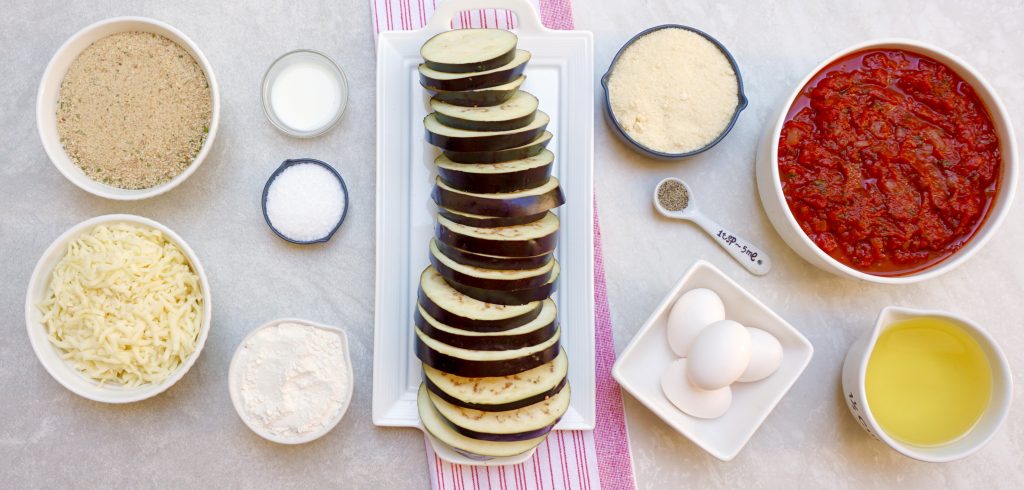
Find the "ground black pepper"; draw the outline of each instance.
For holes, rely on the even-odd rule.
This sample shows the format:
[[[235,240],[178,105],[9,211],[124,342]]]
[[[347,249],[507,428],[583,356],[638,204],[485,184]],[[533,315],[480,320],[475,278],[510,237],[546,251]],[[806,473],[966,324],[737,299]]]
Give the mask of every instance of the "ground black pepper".
[[[670,211],[681,211],[687,207],[689,199],[688,192],[682,183],[676,180],[666,180],[657,188],[657,198],[662,207]]]

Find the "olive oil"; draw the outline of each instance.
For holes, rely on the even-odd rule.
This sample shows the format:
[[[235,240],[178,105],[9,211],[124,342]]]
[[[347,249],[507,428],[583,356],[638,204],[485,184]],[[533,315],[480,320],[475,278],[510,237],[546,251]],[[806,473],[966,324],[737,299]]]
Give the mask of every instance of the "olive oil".
[[[889,326],[879,337],[869,359],[865,380],[868,406],[879,425],[888,435],[904,443],[926,447],[940,446],[952,442],[966,434],[977,423],[990,401],[993,382],[991,368],[983,350],[974,338],[951,321],[932,317],[921,317],[901,321]]]

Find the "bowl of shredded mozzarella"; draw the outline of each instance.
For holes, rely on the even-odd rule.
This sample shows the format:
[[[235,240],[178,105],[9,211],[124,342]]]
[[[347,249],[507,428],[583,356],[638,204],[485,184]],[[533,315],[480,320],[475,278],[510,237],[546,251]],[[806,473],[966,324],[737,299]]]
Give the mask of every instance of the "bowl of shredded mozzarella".
[[[37,357],[53,378],[74,393],[92,400],[109,403],[126,403],[147,399],[166,390],[184,376],[197,359],[207,338],[212,311],[207,278],[193,250],[174,232],[162,224],[139,216],[121,214],[96,217],[77,224],[56,239],[42,255],[31,276],[25,306],[28,334]]]

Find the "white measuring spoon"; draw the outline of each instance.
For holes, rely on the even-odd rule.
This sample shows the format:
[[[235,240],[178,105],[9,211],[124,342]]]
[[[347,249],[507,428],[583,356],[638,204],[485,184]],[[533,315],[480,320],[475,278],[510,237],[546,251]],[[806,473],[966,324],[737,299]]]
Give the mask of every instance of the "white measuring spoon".
[[[735,259],[749,271],[756,275],[765,275],[771,270],[771,259],[765,252],[748,241],[727,230],[703,214],[696,208],[694,196],[687,184],[678,178],[665,178],[655,187],[653,198],[655,208],[664,216],[675,219],[688,220],[698,225]],[[671,210],[664,207],[658,199],[658,190],[669,181],[680,183],[687,198],[682,208],[678,210]]]

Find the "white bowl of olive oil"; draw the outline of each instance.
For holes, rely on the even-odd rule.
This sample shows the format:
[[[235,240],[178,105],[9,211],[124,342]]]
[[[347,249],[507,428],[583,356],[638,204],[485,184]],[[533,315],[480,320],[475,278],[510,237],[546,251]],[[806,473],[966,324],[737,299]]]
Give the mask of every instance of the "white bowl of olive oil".
[[[865,431],[906,456],[926,462],[948,462],[968,456],[986,444],[998,430],[1007,416],[1012,398],[1012,376],[1005,356],[993,338],[980,326],[964,318],[945,312],[889,307],[882,310],[873,329],[853,344],[846,357],[842,375],[844,398],[852,414]]]

